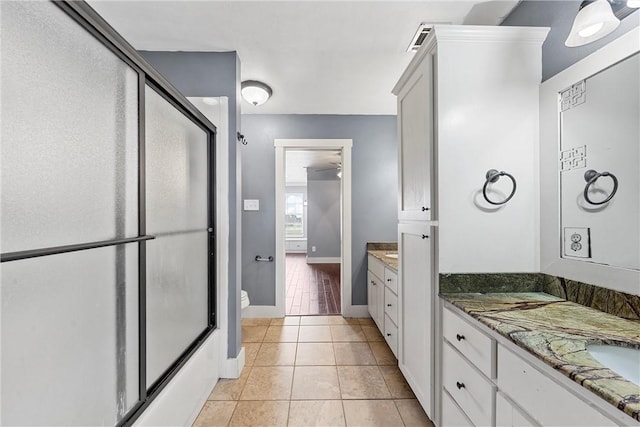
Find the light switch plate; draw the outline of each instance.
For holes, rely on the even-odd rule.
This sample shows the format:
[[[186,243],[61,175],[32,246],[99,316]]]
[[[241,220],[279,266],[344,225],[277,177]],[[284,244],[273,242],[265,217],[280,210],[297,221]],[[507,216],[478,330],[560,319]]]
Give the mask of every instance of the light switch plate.
[[[259,200],[255,199],[245,199],[244,202],[244,211],[259,211]]]
[[[566,227],[564,229],[564,255],[568,257],[585,258],[591,258],[590,237],[590,228]]]

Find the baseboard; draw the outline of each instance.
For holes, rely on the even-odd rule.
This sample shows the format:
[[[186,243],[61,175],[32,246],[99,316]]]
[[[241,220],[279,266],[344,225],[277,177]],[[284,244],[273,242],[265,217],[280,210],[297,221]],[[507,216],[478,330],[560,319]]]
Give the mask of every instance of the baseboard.
[[[282,313],[279,313],[276,306],[267,306],[251,305],[242,311],[242,318],[267,318],[282,317]]]
[[[241,350],[236,358],[228,358],[220,364],[220,378],[224,378],[235,379],[239,377],[244,367],[245,363],[245,348],[241,346]]]
[[[341,257],[311,257],[307,256],[307,264],[340,264],[342,260]]]
[[[343,312],[344,317],[370,317],[368,310],[368,305],[352,305],[350,306],[345,306]]]

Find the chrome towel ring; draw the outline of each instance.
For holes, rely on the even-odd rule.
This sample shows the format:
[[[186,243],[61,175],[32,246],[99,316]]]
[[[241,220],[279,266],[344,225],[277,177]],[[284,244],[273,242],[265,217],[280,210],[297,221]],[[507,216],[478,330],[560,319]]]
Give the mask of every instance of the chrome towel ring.
[[[608,202],[613,198],[616,193],[618,189],[618,181],[615,175],[607,171],[598,173],[596,170],[590,169],[585,172],[584,177],[585,181],[587,182],[583,193],[585,199],[589,204],[596,205],[600,205],[604,204]],[[613,181],[613,189],[607,198],[601,201],[597,202],[592,201],[589,197],[588,192],[590,187],[601,177],[607,177],[608,175]]]
[[[491,169],[486,172],[486,179],[483,188],[483,196],[487,202],[493,205],[501,205],[507,203],[514,195],[516,191],[517,186],[515,178],[510,174],[506,172],[502,171],[498,171],[494,169]],[[501,176],[507,176],[512,182],[513,188],[509,196],[500,202],[496,202],[489,199],[487,195],[487,187],[489,183],[494,183],[498,181]]]

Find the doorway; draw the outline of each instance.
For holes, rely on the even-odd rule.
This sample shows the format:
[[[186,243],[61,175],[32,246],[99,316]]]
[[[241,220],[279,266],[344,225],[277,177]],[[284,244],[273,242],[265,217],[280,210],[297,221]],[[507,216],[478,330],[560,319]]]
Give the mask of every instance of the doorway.
[[[348,314],[351,306],[351,154],[352,140],[276,140],[276,292],[276,310],[279,315],[307,315]]]

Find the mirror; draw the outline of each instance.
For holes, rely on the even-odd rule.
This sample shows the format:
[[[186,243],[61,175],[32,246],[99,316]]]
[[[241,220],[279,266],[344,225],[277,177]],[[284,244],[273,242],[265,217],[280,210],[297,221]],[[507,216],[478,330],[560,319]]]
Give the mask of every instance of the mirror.
[[[637,53],[583,80],[577,82],[559,93],[560,151],[559,155],[560,185],[560,249],[562,258],[583,261],[640,271],[640,54]]]

